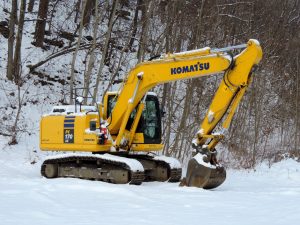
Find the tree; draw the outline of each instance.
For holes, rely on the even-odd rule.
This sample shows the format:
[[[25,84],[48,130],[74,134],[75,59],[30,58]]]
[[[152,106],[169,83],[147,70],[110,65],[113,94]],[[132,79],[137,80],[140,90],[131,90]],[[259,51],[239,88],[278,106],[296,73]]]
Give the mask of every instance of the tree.
[[[138,62],[142,62],[144,60],[145,52],[145,48],[147,48],[148,26],[149,28],[150,19],[154,6],[154,2],[149,0],[145,1],[144,0],[144,4],[142,6],[142,29],[140,38],[140,42],[137,56],[138,60]]]
[[[93,27],[93,39],[91,48],[89,54],[89,59],[87,69],[87,71],[85,71],[84,78],[84,104],[87,104],[87,99],[89,92],[90,85],[90,81],[92,70],[94,66],[95,58],[95,53],[98,31],[99,22],[101,21],[103,14],[103,10],[99,15],[98,4],[98,0],[94,0],[96,1],[95,16]]]
[[[74,50],[71,66],[71,71],[70,88],[70,96],[69,103],[72,104],[74,103],[73,99],[74,97],[73,93],[74,91],[75,73],[74,75],[75,68],[75,64],[77,56],[81,41],[82,37],[83,23],[84,19],[83,17],[86,6],[86,4],[88,0],[84,0],[82,10],[83,10],[81,15],[82,15],[79,28],[79,34],[77,42],[75,52]]]
[[[35,46],[40,47],[42,48],[44,45],[44,41],[45,29],[47,17],[49,2],[49,0],[40,0],[40,1],[37,20],[36,25],[34,39],[35,37]]]
[[[14,57],[14,66],[15,82],[17,83],[21,81],[19,80],[21,71],[20,72],[21,66],[21,48],[23,32],[24,21],[26,4],[26,0],[21,0],[20,11],[19,21],[16,42]]]
[[[92,15],[95,8],[95,0],[88,0],[86,4],[85,11],[84,9],[83,22],[83,26],[86,27],[90,24],[91,15]]]
[[[12,6],[11,11],[9,23],[9,32],[8,45],[8,49],[7,68],[7,79],[12,81],[14,76],[13,56],[14,45],[15,37],[15,28],[17,13],[17,0],[13,0],[12,2]]]
[[[113,24],[113,22],[115,18],[116,10],[118,5],[118,1],[120,0],[114,0],[113,3],[111,12],[108,23],[108,28],[106,33],[105,36],[104,50],[102,51],[102,55],[98,71],[97,75],[95,88],[93,94],[93,101],[95,104],[98,91],[100,80],[102,75],[102,71],[104,67],[105,57],[107,55],[109,44],[110,37],[112,32]]]
[[[27,10],[29,11],[27,12],[32,12],[33,10],[35,0],[29,0],[28,6]]]
[[[137,30],[138,24],[138,17],[139,11],[141,7],[141,0],[137,0],[136,5],[133,21],[132,25],[132,29],[131,38],[129,44],[129,49],[132,49],[132,46],[136,37]]]

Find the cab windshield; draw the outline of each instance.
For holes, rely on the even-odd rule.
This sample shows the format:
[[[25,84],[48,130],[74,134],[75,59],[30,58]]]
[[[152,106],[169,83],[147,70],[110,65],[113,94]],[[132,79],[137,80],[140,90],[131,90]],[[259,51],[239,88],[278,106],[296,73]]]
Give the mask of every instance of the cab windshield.
[[[146,99],[145,106],[140,119],[137,129],[136,133],[143,133],[144,135],[144,143],[150,143],[157,144],[161,143],[161,119],[160,114],[159,103],[157,97],[153,95],[148,95]],[[136,115],[137,108],[136,110],[135,108],[131,114],[126,127],[127,130],[130,130],[131,126]]]

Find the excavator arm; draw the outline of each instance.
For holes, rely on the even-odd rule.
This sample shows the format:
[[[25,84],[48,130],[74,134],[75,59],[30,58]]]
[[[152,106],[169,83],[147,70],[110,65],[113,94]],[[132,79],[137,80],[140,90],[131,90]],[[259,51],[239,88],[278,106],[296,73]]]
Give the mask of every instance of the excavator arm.
[[[144,107],[145,95],[149,90],[159,84],[166,83],[178,80],[189,79],[216,74],[223,72],[223,78],[214,96],[210,106],[202,123],[193,141],[192,145],[195,150],[193,158],[189,161],[186,176],[181,183],[182,185],[193,186],[208,189],[217,187],[225,181],[226,177],[226,171],[217,161],[215,146],[223,138],[223,134],[213,133],[214,129],[224,117],[224,121],[222,125],[224,129],[228,128],[239,103],[251,81],[251,76],[256,66],[262,58],[262,50],[258,40],[250,39],[247,44],[220,49],[213,50],[209,48],[172,54],[168,54],[161,56],[158,60],[141,63],[131,70],[120,93],[112,114],[109,119],[109,131],[117,136],[113,144],[116,149],[122,148],[129,149]],[[135,118],[129,134],[125,130],[126,125],[132,111],[139,105]],[[227,53],[229,51],[243,48],[239,55],[233,56]]]
[[[159,59],[138,64],[135,68],[131,70],[120,92],[115,106],[109,119],[109,129],[111,134],[117,135],[115,143],[116,148],[122,146],[122,142],[126,139],[125,143],[131,143],[130,139],[124,135],[125,128],[129,117],[131,113],[140,102],[143,104],[142,99],[149,90],[157,85],[178,80],[189,79],[216,74],[224,72],[223,78],[217,90],[210,106],[197,134],[193,142],[195,148],[202,147],[208,139],[212,140],[207,148],[212,151],[223,135],[216,135],[212,134],[213,130],[223,117],[227,114],[223,124],[223,128],[228,128],[234,113],[251,80],[251,75],[252,71],[262,58],[262,50],[257,40],[251,39],[247,44],[219,49],[214,50],[207,47],[202,49],[178,53],[162,55]],[[234,57],[227,53],[230,50],[245,48],[242,52]],[[135,121],[138,121],[144,105],[140,105]],[[131,137],[134,133],[134,125],[131,131]]]

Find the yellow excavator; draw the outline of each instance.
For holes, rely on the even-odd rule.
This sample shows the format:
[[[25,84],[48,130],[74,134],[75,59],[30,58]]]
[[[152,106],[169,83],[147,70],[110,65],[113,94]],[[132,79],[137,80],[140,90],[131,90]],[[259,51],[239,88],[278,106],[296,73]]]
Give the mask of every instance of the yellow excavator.
[[[226,177],[226,172],[223,166],[218,163],[216,155],[216,145],[225,135],[214,131],[217,125],[222,122],[224,130],[228,129],[238,105],[251,81],[252,75],[262,56],[262,48],[257,40],[251,39],[245,44],[217,49],[206,48],[177,53],[162,55],[150,61],[143,62],[135,66],[128,74],[119,91],[105,93],[103,103],[93,106],[82,105],[83,96],[76,96],[76,104],[72,106],[57,106],[53,108],[52,112],[42,117],[40,124],[40,148],[44,151],[60,151],[64,153],[46,158],[41,167],[41,173],[45,178],[70,177],[102,181],[119,184],[140,184],[146,181],[160,181],[179,182],[182,175],[182,170],[180,162],[174,158],[156,154],[164,148],[161,138],[161,120],[162,112],[160,108],[157,95],[149,90],[158,85],[178,80],[189,79],[223,73],[223,77],[198,132],[193,141],[193,156],[188,164],[186,177],[182,179],[182,185],[193,186],[208,189],[216,188],[223,183]],[[238,55],[232,56],[231,51],[239,51]]]

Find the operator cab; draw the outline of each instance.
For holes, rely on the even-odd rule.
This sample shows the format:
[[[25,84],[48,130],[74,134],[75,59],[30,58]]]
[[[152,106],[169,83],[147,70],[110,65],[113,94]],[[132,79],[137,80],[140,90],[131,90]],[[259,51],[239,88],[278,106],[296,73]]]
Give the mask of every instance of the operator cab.
[[[161,144],[161,113],[158,99],[157,95],[153,92],[148,92],[146,97],[145,106],[137,128],[136,133],[143,133],[144,139],[144,144]],[[112,111],[116,103],[117,99],[116,94],[109,93],[107,97],[107,118],[110,117]],[[127,123],[126,128],[129,131],[136,115],[137,107],[136,107],[131,114]]]

